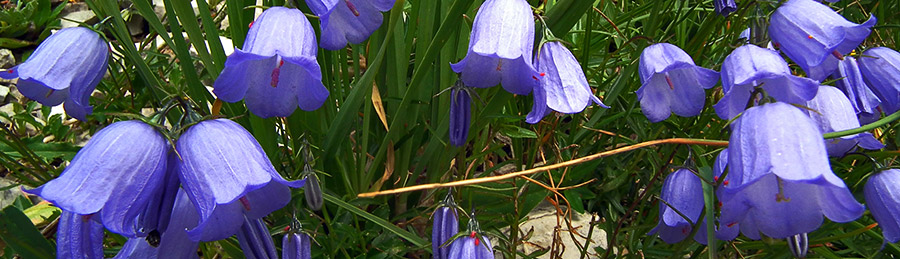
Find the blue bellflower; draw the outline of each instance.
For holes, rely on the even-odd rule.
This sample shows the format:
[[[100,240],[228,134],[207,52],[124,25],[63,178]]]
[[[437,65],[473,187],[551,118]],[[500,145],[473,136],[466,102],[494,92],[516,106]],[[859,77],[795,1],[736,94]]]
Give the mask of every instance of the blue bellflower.
[[[309,237],[307,234],[300,232],[292,232],[287,234],[283,237],[282,244],[282,259],[311,259],[311,242]]]
[[[848,98],[856,114],[864,113],[870,115],[880,114],[877,108],[881,102],[867,85],[864,81],[857,61],[855,58],[848,56],[839,61],[838,68],[832,78],[839,78],[834,84],[841,89]]]
[[[458,217],[456,209],[456,205],[453,200],[452,195],[448,193],[447,197],[438,207],[432,216],[433,220],[432,237],[432,248],[433,254],[432,258],[437,259],[447,259],[449,255],[450,245],[444,246],[442,245],[459,232],[458,227]]]
[[[737,6],[734,0],[714,0],[713,2],[715,10],[716,13],[723,16],[727,16],[731,13],[737,10]]]
[[[321,71],[316,59],[317,50],[315,34],[308,20],[301,11],[282,7],[271,7],[262,13],[250,29],[242,49],[238,49],[226,60],[225,67],[220,76],[216,79],[213,92],[222,100],[228,102],[236,102],[244,99],[249,110],[258,116],[264,118],[276,116],[283,117],[289,116],[298,106],[305,111],[311,111],[320,107],[328,96],[328,91],[321,82]]]
[[[703,89],[708,89],[714,86],[719,80],[719,73],[712,70],[696,66],[690,56],[675,45],[664,43],[659,43],[647,47],[643,51],[640,58],[640,73],[642,85],[636,92],[641,105],[642,112],[652,122],[660,122],[669,117],[671,112],[683,117],[698,116],[705,103],[705,94]]]
[[[534,23],[531,6],[524,0],[487,0],[482,4],[475,18],[470,37],[468,52],[465,58],[456,64],[450,64],[453,71],[460,74],[460,78],[466,86],[485,88],[501,84],[509,93],[524,95],[529,94],[537,83],[538,74],[533,67],[531,63],[534,41]]]
[[[241,229],[237,234],[237,238],[244,254],[247,259],[278,259],[277,252],[269,230],[265,223],[261,218],[257,219],[248,219],[245,215],[244,219],[244,223],[241,227]]]
[[[0,73],[0,78],[7,79],[19,78],[17,85],[18,90],[25,96],[47,106],[55,106],[65,102],[64,108],[67,114],[82,121],[86,120],[86,116],[92,113],[92,108],[89,103],[89,97],[106,72],[109,49],[108,44],[95,32],[89,29],[80,27],[62,29],[45,39],[25,62],[6,71]]]
[[[312,11],[320,18],[321,36],[321,41],[320,46],[325,49],[332,50],[338,50],[346,46],[348,42],[354,44],[359,44],[366,40],[373,32],[379,28],[383,21],[383,16],[381,12],[389,11],[393,7],[395,0],[307,0],[306,2]]]
[[[173,259],[194,259],[199,258],[197,251],[200,243],[189,239],[186,229],[195,228],[198,222],[199,217],[189,198],[183,190],[179,188],[177,192],[173,208],[170,212],[171,220],[159,238],[158,242],[155,246],[148,240],[144,238],[131,238],[125,243],[120,251],[113,259],[154,259],[158,258]]]
[[[895,243],[900,241],[900,190],[896,187],[900,186],[900,170],[896,169],[888,169],[872,175],[867,181],[864,187],[864,194],[866,203],[872,215],[882,229],[885,242]]]
[[[76,155],[60,176],[35,189],[27,191],[53,203],[61,209],[82,215],[89,215],[97,213],[104,226],[111,231],[131,238],[145,235],[138,216],[145,211],[153,198],[159,196],[167,169],[166,158],[169,149],[167,140],[151,126],[139,121],[123,121],[114,123],[97,132]]]
[[[821,86],[816,97],[809,101],[806,105],[810,110],[806,111],[823,133],[852,129],[860,127],[859,122],[849,100],[841,91],[834,87],[828,86]],[[842,156],[851,151],[858,145],[866,149],[873,150],[881,149],[885,146],[880,142],[869,132],[862,133],[826,140],[826,148],[829,156],[838,157]]]
[[[488,238],[484,238],[480,239],[475,236],[473,231],[473,235],[468,235],[457,238],[450,246],[450,250],[447,258],[452,259],[493,259],[494,257],[492,246]]]
[[[812,0],[790,0],[778,8],[771,16],[768,30],[771,38],[781,50],[804,70],[810,78],[820,81],[833,73],[837,68],[837,60],[855,49],[869,35],[871,27],[876,24],[877,19],[873,16],[863,24],[857,24],[850,22],[827,6]]]
[[[692,172],[688,169],[681,168],[667,176],[662,188],[661,199],[667,203],[660,202],[659,219],[658,225],[647,234],[649,235],[658,234],[661,239],[667,243],[672,244],[680,242],[690,235],[693,225],[697,222],[704,207],[703,193],[701,180]],[[705,236],[701,236],[699,231],[695,236],[695,240],[700,243],[706,244]],[[687,219],[678,214],[678,211],[689,218]]]
[[[453,88],[451,92],[450,121],[449,126],[449,136],[451,144],[458,147],[465,145],[469,133],[471,114],[471,97],[468,89],[462,88]]]
[[[606,108],[610,108],[602,103],[592,92],[580,64],[571,52],[561,43],[557,41],[546,42],[541,46],[538,57],[535,58],[535,65],[540,72],[539,83],[534,89],[534,103],[531,111],[525,121],[532,124],[539,122],[549,112],[548,108],[562,113],[571,114],[581,112],[592,102]]]
[[[724,96],[714,107],[718,116],[723,119],[730,120],[745,110],[747,106],[755,87],[760,87],[765,90],[767,94],[779,101],[791,103],[804,103],[814,97],[819,87],[819,83],[813,80],[792,75],[787,63],[775,51],[759,47],[755,45],[744,45],[739,47],[726,57],[722,65],[721,73]]]
[[[91,219],[91,215],[81,215],[64,210],[59,217],[59,224],[57,230],[57,258],[76,258],[99,259],[103,259],[103,246],[104,234],[103,225]]]
[[[191,199],[200,217],[198,226],[188,231],[190,238],[195,241],[210,241],[223,239],[237,233],[243,224],[245,215],[250,219],[258,219],[286,205],[291,199],[289,187],[298,188],[303,186],[304,181],[286,181],[278,173],[254,137],[237,123],[226,119],[205,120],[188,128],[181,136],[176,144],[176,148],[182,159],[178,164],[183,188]]]
[[[798,108],[779,102],[749,108],[734,124],[728,151],[728,173],[723,182],[730,182],[719,187],[717,194],[722,204],[717,237],[726,240],[733,240],[739,231],[749,238],[756,240],[761,238],[760,233],[773,238],[785,238],[813,231],[821,225],[824,216],[835,222],[849,222],[861,216],[865,209],[854,198],[842,180],[831,171],[822,134],[811,119]]]
[[[886,113],[893,113],[900,110],[900,53],[891,49],[883,47],[877,47],[864,51],[859,60],[859,67],[865,81],[874,93],[881,101],[881,105]]]

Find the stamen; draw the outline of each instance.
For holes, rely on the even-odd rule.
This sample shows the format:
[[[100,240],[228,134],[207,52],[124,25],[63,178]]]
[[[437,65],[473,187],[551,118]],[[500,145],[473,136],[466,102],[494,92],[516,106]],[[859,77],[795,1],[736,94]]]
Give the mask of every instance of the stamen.
[[[673,83],[668,75],[667,76],[666,74],[665,79],[671,90],[674,90],[674,86]]]
[[[811,35],[808,35],[808,39],[813,39],[815,38]]]
[[[496,69],[497,71],[501,71],[502,65],[502,60],[498,60],[498,63]]]
[[[280,72],[280,68],[283,66],[284,62],[281,58],[280,56],[276,56],[278,61],[279,62],[277,67],[272,71],[270,84],[273,88],[277,87],[279,80]]]
[[[360,14],[358,10],[356,9],[355,5],[350,2],[350,0],[345,0],[345,2],[348,7],[355,16],[360,16]]]
[[[836,57],[837,59],[842,60],[844,59],[843,55],[839,52],[836,50],[835,49],[832,53],[832,55]]]
[[[730,222],[732,223],[728,223],[726,226],[728,227],[732,227],[738,223],[736,222]]]
[[[87,222],[93,215],[94,214],[89,214],[87,215],[82,215],[81,217],[83,222]]]
[[[254,23],[254,21],[251,21],[248,26],[248,28],[252,28],[252,27]]]
[[[243,206],[245,210],[250,211],[250,205],[249,200],[245,197],[241,197],[239,200],[242,205]]]
[[[785,196],[784,193],[784,187],[783,182],[780,178],[776,178],[776,179],[778,186],[778,192],[775,197],[776,202],[790,202],[791,200],[790,198]]]

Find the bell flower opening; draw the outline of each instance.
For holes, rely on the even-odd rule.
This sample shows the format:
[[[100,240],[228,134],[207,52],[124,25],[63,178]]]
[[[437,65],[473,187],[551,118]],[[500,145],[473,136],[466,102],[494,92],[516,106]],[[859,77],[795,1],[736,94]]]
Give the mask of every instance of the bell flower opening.
[[[535,65],[541,72],[534,90],[534,101],[532,111],[528,115],[525,121],[532,124],[536,123],[548,113],[546,107],[562,113],[570,114],[582,112],[592,102],[606,108],[610,108],[604,104],[593,94],[579,62],[574,56],[561,42],[553,41],[542,44],[539,54],[534,60]]]
[[[639,69],[642,85],[636,92],[641,105],[641,109],[645,116],[652,122],[659,122],[668,118],[671,113],[684,117],[698,116],[705,103],[705,95],[704,90],[713,87],[719,80],[719,72],[696,66],[690,56],[675,45],[664,43],[659,43],[646,47],[641,54]]]

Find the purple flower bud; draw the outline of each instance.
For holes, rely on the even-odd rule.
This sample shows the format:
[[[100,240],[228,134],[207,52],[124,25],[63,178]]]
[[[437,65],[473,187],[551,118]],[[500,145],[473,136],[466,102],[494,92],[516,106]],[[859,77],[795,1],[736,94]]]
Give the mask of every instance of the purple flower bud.
[[[226,119],[203,121],[187,129],[181,136],[176,144],[176,149],[183,160],[178,164],[183,187],[199,213],[200,219],[198,226],[188,232],[193,241],[209,241],[223,239],[237,233],[243,224],[245,215],[250,219],[258,219],[286,205],[291,199],[289,187],[298,188],[303,186],[304,180],[286,181],[275,170],[268,158],[253,136],[237,123]]]
[[[855,58],[849,56],[838,62],[838,68],[833,77],[838,79],[835,85],[847,96],[854,110],[855,114],[863,113],[870,114],[881,114],[876,109],[881,102],[870,89],[864,81],[858,64]]]
[[[59,217],[59,223],[57,233],[57,258],[78,258],[103,259],[103,244],[104,234],[103,225],[91,219],[91,215],[81,215],[64,210]]]
[[[837,61],[854,49],[869,35],[871,27],[876,24],[877,19],[873,16],[863,24],[856,24],[848,21],[830,8],[818,2],[810,0],[790,0],[778,8],[770,17],[769,34],[772,39],[788,57],[799,65],[811,79],[821,81],[837,69]]]
[[[442,245],[459,232],[458,227],[458,216],[454,207],[442,205],[436,209],[433,215],[432,244],[433,258],[438,259],[445,259],[449,257],[450,245],[444,246]]]
[[[0,73],[0,78],[8,79],[19,78],[17,85],[18,90],[25,96],[47,106],[55,106],[65,102],[64,108],[67,114],[82,121],[86,119],[86,115],[93,113],[89,101],[89,97],[106,72],[109,48],[107,43],[95,32],[89,29],[81,27],[60,29],[42,42],[26,62]]]
[[[282,259],[307,259],[311,258],[311,244],[309,236],[304,233],[300,232],[294,232],[286,234],[283,238],[282,245]]]
[[[713,0],[715,11],[718,15],[727,16],[731,13],[737,10],[737,6],[734,0]]]
[[[842,180],[831,171],[821,133],[812,120],[798,108],[779,102],[750,108],[734,123],[728,151],[728,174],[717,192],[722,205],[718,238],[728,240],[736,238],[738,226],[741,233],[752,239],[760,239],[760,233],[773,238],[785,238],[817,229],[822,223],[824,216],[835,222],[847,222],[858,218],[864,211],[864,207],[856,201]]]
[[[801,233],[787,238],[788,247],[792,254],[796,258],[806,258],[808,250],[808,237],[807,233]]]
[[[524,0],[487,0],[482,4],[475,18],[470,37],[468,52],[465,58],[458,63],[450,65],[453,71],[460,74],[460,78],[466,86],[484,88],[491,87],[501,83],[508,92],[515,94],[528,95],[537,83],[538,74],[533,67],[531,63],[534,41],[534,26],[533,13],[530,5]]]
[[[321,187],[320,187],[317,175],[314,173],[310,173],[306,178],[307,180],[304,186],[304,194],[307,204],[312,210],[316,211],[320,210],[323,204],[323,197]]]
[[[792,75],[785,60],[774,51],[753,45],[744,45],[736,49],[725,58],[721,72],[723,89],[725,95],[714,107],[718,116],[723,119],[730,120],[745,110],[755,87],[760,87],[765,90],[767,94],[779,101],[791,103],[804,103],[814,97],[819,86],[818,82],[807,78],[803,78]]]
[[[145,235],[138,223],[138,215],[146,210],[152,198],[160,195],[166,171],[166,155],[169,148],[166,139],[151,126],[139,121],[123,121],[114,123],[96,133],[76,155],[61,176],[29,192],[35,194],[65,210],[82,215],[99,213],[100,220],[107,229],[127,237],[136,237]]]
[[[849,100],[841,91],[834,87],[828,86],[821,86],[816,97],[809,101],[806,105],[812,111],[806,111],[813,120],[818,126],[822,133],[826,133],[856,128],[861,127]],[[870,133],[866,132],[833,139],[826,141],[826,146],[829,156],[840,157],[853,150],[857,144],[866,149],[873,150],[881,149],[885,146]]]
[[[451,244],[449,254],[447,258],[452,259],[493,259],[494,257],[491,242],[486,238],[480,238],[473,233],[472,235],[463,236],[457,239]]]
[[[667,176],[662,188],[661,200],[666,202],[660,202],[659,218],[658,225],[647,234],[649,235],[658,234],[661,239],[667,243],[671,244],[678,243],[690,235],[694,223],[696,223],[704,207],[702,184],[699,178],[688,169],[679,169]],[[686,219],[677,213],[679,212],[689,218]]]
[[[548,112],[547,107],[556,111],[569,114],[582,112],[592,101],[604,108],[610,108],[604,104],[592,93],[580,64],[571,52],[560,42],[552,41],[542,45],[538,56],[535,60],[535,66],[541,71],[538,84],[535,90],[532,112],[528,114],[526,122],[534,124],[540,121]]]
[[[159,241],[155,246],[151,244],[150,237],[144,238],[131,238],[125,243],[114,259],[135,259],[158,258],[187,259],[195,259],[199,257],[197,252],[199,243],[189,239],[186,229],[193,228],[198,224],[199,217],[190,200],[184,191],[179,188],[177,192],[174,205],[170,213],[172,219],[166,228],[159,237]]]
[[[450,120],[449,131],[450,144],[459,147],[465,145],[469,132],[471,113],[471,98],[468,90],[455,88],[451,90]]]
[[[359,44],[366,40],[373,32],[379,28],[383,21],[383,16],[381,12],[389,11],[393,7],[395,0],[307,0],[306,2],[312,11],[320,18],[321,36],[321,47],[330,50],[338,50],[346,46],[348,42],[354,44]]]
[[[298,106],[305,111],[315,110],[323,104],[329,93],[321,81],[321,71],[316,59],[317,48],[314,31],[304,14],[299,10],[273,6],[262,13],[250,29],[242,49],[238,49],[226,60],[225,67],[220,76],[216,79],[213,92],[222,100],[228,102],[236,102],[244,99],[249,110],[260,117],[266,118],[275,116],[284,117],[289,116]]]
[[[690,56],[675,45],[664,43],[659,43],[647,47],[643,51],[640,58],[640,73],[642,85],[636,92],[641,105],[642,112],[652,122],[661,122],[670,116],[670,111],[680,116],[687,117],[699,115],[705,103],[705,94],[703,89],[708,89],[714,86],[719,80],[719,73],[712,70],[696,66]]]
[[[891,49],[883,47],[877,47],[864,51],[859,60],[859,67],[864,79],[867,84],[877,97],[881,100],[881,104],[887,113],[893,113],[900,110],[900,53]]]
[[[257,219],[248,219],[245,215],[244,219],[244,223],[237,234],[237,238],[244,254],[247,259],[279,259],[269,230],[261,218]]]
[[[900,241],[900,192],[897,191],[897,187],[900,186],[900,170],[896,169],[888,169],[872,175],[867,181],[864,187],[864,194],[866,203],[872,215],[882,229],[885,242],[895,243]]]

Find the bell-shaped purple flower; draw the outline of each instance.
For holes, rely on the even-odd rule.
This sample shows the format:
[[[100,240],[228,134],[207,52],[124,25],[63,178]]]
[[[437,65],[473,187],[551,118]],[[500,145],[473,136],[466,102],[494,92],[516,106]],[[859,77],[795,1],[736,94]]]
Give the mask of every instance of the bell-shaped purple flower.
[[[8,79],[19,78],[17,85],[18,90],[25,96],[47,106],[55,106],[65,102],[64,108],[67,114],[82,121],[86,119],[87,115],[92,113],[92,108],[89,103],[89,97],[106,72],[109,49],[108,44],[95,32],[87,28],[79,27],[60,29],[42,42],[26,62],[0,73],[0,78]]]
[[[702,184],[699,178],[692,172],[688,169],[683,168],[675,171],[667,176],[662,188],[661,200],[666,202],[660,202],[659,219],[658,225],[647,234],[649,235],[658,234],[661,239],[667,243],[671,244],[678,243],[690,235],[693,226],[697,221],[704,207]],[[689,218],[686,219],[677,213],[679,212]],[[701,243],[706,243],[706,240],[696,240]],[[694,236],[697,239],[700,235],[699,234]]]
[[[241,227],[241,229],[237,234],[237,238],[244,254],[247,259],[278,259],[277,252],[269,230],[261,218],[255,219],[248,219],[245,215],[244,219],[244,223]]]
[[[838,62],[838,69],[832,77],[839,78],[835,84],[848,98],[856,114],[864,113],[867,114],[880,114],[877,108],[881,102],[870,89],[864,81],[857,61],[854,57],[847,56]]]
[[[373,32],[379,28],[383,21],[383,17],[382,13],[390,10],[394,4],[395,0],[307,0],[306,2],[312,11],[320,18],[321,36],[321,41],[320,46],[325,49],[332,50],[338,50],[346,46],[348,42],[354,44],[359,44],[366,40]]]
[[[640,58],[640,65],[639,69],[642,85],[636,92],[641,105],[642,112],[652,122],[660,122],[669,117],[671,112],[683,117],[697,116],[705,104],[705,94],[703,89],[708,89],[714,86],[719,80],[719,72],[696,66],[690,56],[675,45],[664,43],[659,43],[646,47],[643,51]]]
[[[533,67],[531,63],[534,41],[534,23],[531,6],[524,0],[487,0],[482,4],[475,18],[470,37],[468,52],[465,58],[458,63],[450,65],[453,71],[460,74],[460,78],[466,86],[484,88],[491,87],[501,83],[509,93],[524,95],[529,94],[537,83],[538,74]]]
[[[533,124],[538,122],[549,112],[547,108],[566,114],[578,113],[584,110],[592,101],[604,108],[610,108],[603,103],[592,93],[580,64],[571,52],[561,43],[557,41],[546,42],[541,47],[539,53],[534,62],[540,72],[539,83],[535,88],[533,110],[527,115],[526,122]]]
[[[115,259],[153,259],[157,258],[180,259],[195,259],[199,257],[197,253],[199,242],[193,241],[189,239],[186,229],[194,228],[198,224],[199,217],[190,200],[183,190],[179,188],[176,195],[174,206],[170,212],[171,220],[163,232],[162,230],[158,241],[149,240],[150,236],[146,238],[131,238],[125,243],[120,251],[115,257]]]
[[[103,225],[112,232],[128,237],[136,237],[144,235],[137,216],[145,211],[153,198],[159,195],[166,171],[166,158],[169,148],[166,139],[155,128],[140,121],[123,121],[114,123],[96,133],[76,155],[61,176],[29,192],[35,194],[65,210],[82,215],[98,214]]]
[[[444,201],[438,207],[432,216],[433,220],[432,237],[432,248],[433,254],[432,258],[439,259],[444,259],[448,258],[450,247],[449,245],[443,246],[448,240],[459,232],[458,227],[458,217],[456,209],[456,205],[453,200],[452,195],[448,194]]]
[[[103,225],[91,219],[91,215],[81,215],[64,210],[59,217],[59,223],[57,231],[57,258],[78,258],[103,259],[103,246],[104,232]]]
[[[178,196],[180,183],[178,167],[178,155],[174,152],[168,152],[167,169],[161,186],[156,195],[153,195],[147,206],[146,210],[140,215],[138,220],[143,228],[141,232],[148,235],[147,239],[159,238],[168,227],[176,200]]]
[[[888,169],[872,175],[867,181],[864,187],[864,194],[866,203],[872,215],[882,228],[885,242],[895,243],[900,241],[900,192],[897,187],[900,186],[900,170],[896,169]]]
[[[714,0],[713,2],[715,10],[716,13],[723,16],[727,16],[731,13],[737,10],[737,6],[734,0]]]
[[[779,101],[790,103],[801,104],[813,98],[819,87],[819,83],[813,80],[792,75],[787,63],[775,51],[759,47],[755,45],[744,45],[739,47],[726,57],[722,65],[721,73],[724,96],[714,107],[718,116],[723,119],[730,120],[745,110],[756,87],[760,87],[765,90],[767,94]]]
[[[822,223],[824,216],[835,222],[847,222],[858,218],[864,211],[864,207],[856,201],[842,180],[831,171],[822,134],[811,119],[798,108],[787,104],[778,102],[750,108],[735,122],[729,144],[728,164],[729,172],[724,180],[730,184],[719,186],[717,193],[722,204],[720,222],[717,238],[728,240],[736,238],[738,227],[745,236],[752,239],[760,239],[760,233],[773,238],[785,238],[817,229]]]
[[[291,199],[289,187],[298,188],[303,186],[304,180],[286,182],[278,173],[254,137],[237,123],[226,119],[205,120],[192,126],[183,133],[176,144],[176,149],[182,159],[179,164],[180,175],[183,188],[191,199],[200,217],[199,226],[187,232],[193,241],[209,241],[223,239],[237,233],[243,224],[245,215],[250,219],[258,219],[286,205]]]
[[[462,236],[455,240],[453,242],[450,246],[450,250],[447,258],[452,259],[493,259],[494,257],[492,246],[488,238],[480,238],[473,233],[473,235]]]
[[[282,244],[282,259],[311,259],[311,242],[309,237],[307,234],[300,232],[292,232],[287,234],[283,237]]]
[[[806,111],[823,133],[833,132],[861,127],[849,100],[841,91],[834,87],[828,86],[821,86],[816,97],[809,101],[806,105],[810,110]],[[829,156],[837,157],[842,156],[851,151],[858,145],[866,149],[873,150],[881,149],[885,146],[870,133],[866,132],[833,139],[826,140],[826,147]]]
[[[222,100],[228,102],[236,102],[244,99],[249,110],[258,116],[265,118],[276,116],[282,117],[289,116],[298,106],[305,111],[315,110],[323,104],[329,93],[321,81],[321,70],[316,60],[317,48],[315,34],[308,20],[301,11],[282,7],[271,7],[262,13],[250,29],[242,49],[238,49],[226,60],[225,67],[220,76],[216,79],[213,92]]]
[[[859,59],[859,67],[864,79],[867,84],[877,97],[881,100],[881,104],[886,113],[893,113],[900,110],[900,53],[889,48],[883,47],[876,47],[865,51]]]
[[[471,116],[471,97],[468,89],[462,88],[453,88],[451,91],[451,97],[450,116],[449,133],[450,143],[455,146],[459,147],[465,145],[468,136]]]
[[[781,50],[804,70],[810,78],[820,81],[833,73],[837,68],[837,60],[857,47],[870,34],[870,28],[876,24],[877,19],[873,16],[863,24],[857,24],[850,22],[830,8],[818,2],[811,0],[790,0],[778,8],[770,17],[769,34],[771,38]]]

